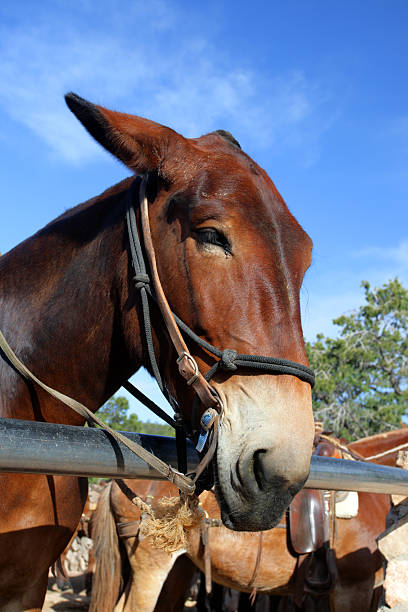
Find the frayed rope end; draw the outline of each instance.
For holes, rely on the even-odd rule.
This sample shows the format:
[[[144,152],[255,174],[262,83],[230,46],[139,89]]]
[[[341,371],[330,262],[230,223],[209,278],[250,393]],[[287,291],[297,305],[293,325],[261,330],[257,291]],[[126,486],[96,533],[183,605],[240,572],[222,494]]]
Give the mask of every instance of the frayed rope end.
[[[188,530],[200,525],[205,515],[199,504],[199,500],[197,496],[189,496],[185,497],[162,497],[155,506],[154,511],[144,515],[140,525],[140,535],[143,537],[150,537],[152,543],[155,547],[169,552],[173,552],[185,548],[186,544],[186,535]]]

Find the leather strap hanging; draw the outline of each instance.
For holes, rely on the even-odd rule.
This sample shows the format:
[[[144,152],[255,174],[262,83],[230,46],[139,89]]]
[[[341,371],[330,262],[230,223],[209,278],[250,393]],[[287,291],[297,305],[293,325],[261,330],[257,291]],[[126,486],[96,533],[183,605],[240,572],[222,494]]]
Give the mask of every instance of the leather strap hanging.
[[[37,378],[18,358],[8,344],[0,330],[0,348],[8,360],[21,375],[27,380],[34,382],[56,399],[68,406],[83,417],[89,423],[95,424],[106,430],[115,440],[119,441],[138,456],[161,474],[168,480],[174,483],[180,490],[189,495],[193,493],[195,488],[194,482],[188,477],[180,473],[157,457],[119,432],[112,429],[81,403],[50,387]]]
[[[248,584],[248,588],[252,588],[250,596],[251,605],[253,606],[254,604],[257,592],[257,587],[254,586],[257,579],[261,561],[263,541],[263,536],[264,532],[260,531],[259,534],[257,553],[256,561],[253,573],[251,578]]]

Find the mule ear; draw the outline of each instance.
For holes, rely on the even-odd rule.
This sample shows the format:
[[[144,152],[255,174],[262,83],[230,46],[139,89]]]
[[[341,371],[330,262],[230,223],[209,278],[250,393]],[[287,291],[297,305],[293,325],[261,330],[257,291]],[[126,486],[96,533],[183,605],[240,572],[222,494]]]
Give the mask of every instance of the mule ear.
[[[67,105],[92,136],[105,148],[135,172],[140,173],[156,170],[163,173],[163,162],[168,155],[171,147],[186,141],[181,135],[171,129],[144,118],[109,110],[93,104],[73,93],[68,93],[65,97]]]

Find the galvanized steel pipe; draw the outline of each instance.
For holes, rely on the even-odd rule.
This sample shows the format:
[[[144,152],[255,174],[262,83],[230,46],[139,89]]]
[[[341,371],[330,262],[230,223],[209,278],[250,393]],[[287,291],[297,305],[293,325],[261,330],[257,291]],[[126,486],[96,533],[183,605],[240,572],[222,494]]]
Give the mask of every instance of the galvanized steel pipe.
[[[160,479],[161,475],[123,445],[112,438],[109,433],[101,429],[63,425],[41,422],[0,418],[0,472],[38,473],[56,475],[94,476],[98,477]],[[177,468],[177,458],[175,438],[127,432],[122,432],[127,436],[172,466]],[[198,456],[192,444],[188,445],[188,470],[192,471],[198,462]]]
[[[97,476],[95,477],[161,479],[160,475],[142,460],[125,447],[111,438],[105,430],[39,422],[0,418],[0,472],[40,473],[58,475]],[[399,494],[408,495],[408,471],[398,468],[387,467],[362,462],[312,456],[310,475],[305,486],[309,488],[336,490],[353,490],[377,493]],[[174,467],[177,465],[175,438],[125,432],[124,433]],[[198,462],[198,456],[192,444],[188,442],[188,470],[193,471]]]
[[[306,488],[379,493],[408,495],[408,471],[399,468],[383,466],[367,462],[312,456],[310,474],[305,486]]]

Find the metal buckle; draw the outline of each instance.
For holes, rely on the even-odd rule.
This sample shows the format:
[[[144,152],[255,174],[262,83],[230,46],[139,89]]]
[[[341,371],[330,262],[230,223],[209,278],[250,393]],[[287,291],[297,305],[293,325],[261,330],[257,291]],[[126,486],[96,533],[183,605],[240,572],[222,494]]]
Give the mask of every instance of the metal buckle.
[[[179,363],[185,358],[190,361],[194,369],[194,373],[192,377],[186,381],[188,386],[189,385],[190,386],[199,379],[199,371],[198,366],[196,362],[189,352],[183,351],[179,356],[177,359],[177,364],[181,364]]]
[[[212,427],[208,427],[211,422],[217,414],[217,411],[211,408],[209,408],[202,414],[200,422],[201,426],[196,448],[197,451],[200,452],[202,451],[207,441],[210,432]]]

